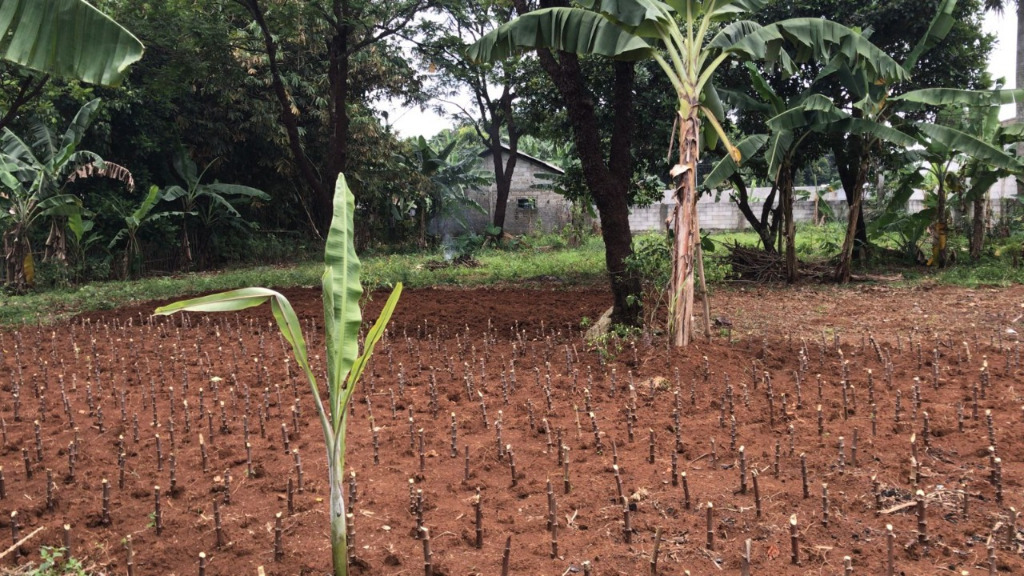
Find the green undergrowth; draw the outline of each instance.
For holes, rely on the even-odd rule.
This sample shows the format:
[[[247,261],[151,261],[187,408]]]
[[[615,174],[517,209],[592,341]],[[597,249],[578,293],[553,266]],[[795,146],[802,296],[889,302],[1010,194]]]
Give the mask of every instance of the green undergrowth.
[[[500,284],[566,286],[603,282],[605,277],[603,244],[599,238],[592,238],[579,248],[568,248],[555,243],[527,245],[521,244],[509,249],[484,248],[475,253],[479,267],[451,266],[433,269],[432,263],[444,262],[441,252],[363,257],[362,278],[367,289],[386,288],[402,281],[407,288],[441,285],[483,286]],[[282,288],[319,285],[323,267],[322,263],[311,261],[288,266],[241,268],[216,272],[185,274],[128,281],[92,283],[77,287],[34,292],[28,294],[0,296],[0,325],[49,324],[83,312],[110,309],[144,301],[168,299],[251,286]]]
[[[556,236],[522,240],[500,249],[485,246],[474,253],[478,266],[439,266],[444,260],[440,250],[411,254],[383,254],[364,257],[362,275],[367,289],[388,288],[401,281],[408,288],[444,285],[469,287],[499,285],[562,287],[585,285],[605,286],[604,245],[599,237],[589,237],[580,247],[568,247]],[[40,291],[18,296],[0,295],[0,325],[49,324],[84,312],[115,308],[149,300],[163,300],[254,285],[281,288],[319,285],[323,264],[310,261],[287,266],[267,266],[149,278],[133,281],[93,283],[77,287]],[[925,281],[972,288],[982,286],[1007,286],[1024,283],[1024,237],[1011,237],[991,240],[980,263],[970,263],[964,244],[953,242],[951,248],[956,254],[955,263],[940,271],[912,263],[901,257],[879,257],[867,267],[857,269],[856,274],[902,275],[902,284],[914,284]],[[758,237],[752,232],[713,233],[710,237],[714,249],[705,253],[705,267],[708,281],[716,284],[725,280],[730,272],[727,247],[735,242],[756,247]],[[797,236],[799,258],[807,260],[825,260],[835,255],[834,243],[842,236],[838,225],[801,227]]]

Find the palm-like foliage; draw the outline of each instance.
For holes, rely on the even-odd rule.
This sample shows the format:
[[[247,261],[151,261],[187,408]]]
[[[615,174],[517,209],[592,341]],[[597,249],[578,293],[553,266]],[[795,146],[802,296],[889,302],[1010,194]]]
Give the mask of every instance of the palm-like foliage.
[[[151,186],[147,194],[136,208],[130,212],[121,214],[124,222],[124,227],[120,229],[110,241],[107,246],[108,250],[113,250],[123,239],[124,245],[121,260],[121,276],[125,278],[131,277],[133,271],[138,269],[142,251],[139,236],[140,229],[145,224],[161,218],[177,215],[177,212],[152,212],[160,200],[160,189],[156,186]]]
[[[402,159],[403,163],[415,170],[428,183],[425,197],[420,202],[421,230],[425,229],[427,223],[432,221],[443,228],[449,219],[454,220],[462,227],[466,227],[465,211],[473,211],[483,214],[487,213],[479,203],[469,197],[468,192],[488,186],[492,180],[492,175],[477,168],[478,160],[474,155],[464,155],[460,159],[457,147],[460,141],[453,139],[438,151],[422,136],[412,142],[412,153]]]
[[[543,48],[629,60],[654,58],[676,90],[679,162],[669,171],[675,180],[677,205],[673,218],[675,241],[671,284],[670,313],[674,344],[681,346],[691,341],[695,269],[703,264],[693,256],[700,236],[696,209],[697,191],[696,167],[702,147],[715,146],[719,138],[737,162],[741,152],[729,142],[721,126],[725,114],[711,80],[716,70],[732,57],[770,61],[791,74],[799,61],[814,58],[857,67],[874,79],[906,79],[907,73],[893,60],[857,32],[834,22],[818,19],[792,19],[763,27],[742,18],[760,6],[760,0],[581,0],[582,8],[551,8],[532,12],[496,29],[469,48],[468,57],[476,61],[488,61],[508,57],[524,50]],[[706,121],[714,128],[711,132],[701,130],[701,121]]]
[[[128,67],[142,57],[143,49],[142,43],[129,32],[84,0],[3,0],[0,4],[0,58],[46,74],[78,79],[90,83],[113,86],[120,83]]]
[[[172,159],[173,168],[181,183],[169,186],[164,191],[160,199],[170,202],[180,201],[181,209],[177,214],[182,218],[182,259],[187,266],[192,266],[195,258],[194,247],[198,241],[199,255],[205,254],[205,246],[208,235],[212,233],[218,225],[243,222],[236,204],[248,203],[254,200],[268,201],[271,196],[260,190],[246,186],[216,182],[210,183],[202,183],[203,177],[212,166],[212,162],[199,172],[196,164],[184,150]],[[197,226],[190,227],[191,220],[195,222]]]
[[[62,260],[66,259],[66,243],[65,218],[80,213],[82,203],[77,196],[65,192],[65,187],[72,175],[81,178],[85,172],[104,176],[117,175],[127,184],[131,183],[131,175],[127,171],[106,171],[104,161],[96,153],[77,149],[101,102],[98,98],[87,103],[80,109],[63,134],[59,136],[45,123],[36,122],[31,129],[31,144],[6,128],[0,135],[0,175],[5,192],[0,198],[0,221],[3,225],[4,252],[7,284],[18,290],[32,284],[34,267],[30,235],[41,219],[51,218],[50,235],[47,241],[47,256]],[[80,172],[82,167],[91,164],[101,166],[94,170]]]

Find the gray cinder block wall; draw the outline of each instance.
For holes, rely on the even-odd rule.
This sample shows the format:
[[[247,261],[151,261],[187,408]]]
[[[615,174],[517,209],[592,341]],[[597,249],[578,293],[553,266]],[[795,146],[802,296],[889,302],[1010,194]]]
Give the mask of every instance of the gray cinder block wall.
[[[721,231],[750,229],[749,224],[734,202],[729,197],[730,191],[722,191],[720,199],[716,202],[714,197],[705,195],[697,202],[701,229]],[[630,223],[633,233],[666,229],[666,222],[675,206],[671,191],[666,191],[662,201],[649,207],[632,209],[630,216]],[[1017,188],[1014,178],[1006,178],[996,183],[989,191],[989,221],[997,221],[1002,215],[1003,207],[1008,199],[1016,198]],[[824,193],[820,201],[827,202],[836,218],[842,221],[847,217],[848,209],[842,189]],[[797,222],[811,222],[821,211],[819,205],[817,212],[814,200],[802,200],[794,203],[794,217]],[[755,214],[759,215],[770,188],[755,188],[750,191],[751,208]],[[908,211],[915,212],[923,209],[925,192],[916,190],[908,203]],[[807,192],[814,198],[814,187],[797,187]]]

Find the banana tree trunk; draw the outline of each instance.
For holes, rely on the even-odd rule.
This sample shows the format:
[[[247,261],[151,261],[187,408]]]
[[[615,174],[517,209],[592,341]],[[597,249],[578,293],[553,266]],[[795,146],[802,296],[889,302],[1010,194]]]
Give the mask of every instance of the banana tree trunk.
[[[978,193],[973,201],[973,212],[972,233],[970,245],[970,256],[972,260],[977,260],[981,257],[985,236],[987,221],[988,193]]]
[[[785,262],[787,283],[794,283],[797,279],[797,260],[795,250],[795,226],[794,217],[793,170],[791,164],[787,162],[781,168],[779,185],[780,191],[780,199],[783,206],[785,234]]]
[[[851,278],[853,253],[861,217],[862,200],[868,165],[867,158],[863,158],[858,167],[854,185],[850,191],[850,198],[848,198],[849,210],[847,230],[840,255],[840,260],[835,271],[834,278],[839,283],[848,283]]]
[[[44,260],[66,262],[67,260],[67,248],[66,219],[62,217],[52,217],[49,234],[45,243],[46,249],[44,253]]]
[[[694,101],[690,109],[694,111],[688,117],[680,119],[679,128],[680,158],[674,172],[676,176],[676,208],[673,215],[673,226],[675,233],[671,282],[671,315],[670,319],[674,345],[678,347],[686,346],[692,339],[694,299],[694,247],[699,238],[699,231],[696,224],[696,169],[699,157],[698,139],[699,131],[699,119],[696,114],[698,103]]]
[[[348,547],[346,527],[346,507],[343,494],[344,480],[344,460],[343,455],[335,455],[329,464],[330,514],[330,536],[333,571],[333,576],[348,576]]]
[[[946,262],[947,252],[946,248],[948,224],[946,218],[946,193],[944,185],[945,174],[940,172],[938,180],[936,215],[936,219],[933,232],[933,251],[931,264],[941,268],[945,266]]]

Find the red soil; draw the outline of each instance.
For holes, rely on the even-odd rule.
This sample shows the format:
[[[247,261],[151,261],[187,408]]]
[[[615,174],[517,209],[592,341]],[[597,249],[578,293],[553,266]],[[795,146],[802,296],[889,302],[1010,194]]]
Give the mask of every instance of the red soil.
[[[410,509],[410,489],[423,491],[423,523],[431,531],[434,575],[499,574],[504,543],[511,536],[511,574],[578,575],[588,560],[596,576],[649,573],[656,529],[661,528],[659,575],[739,573],[743,541],[751,538],[751,574],[839,574],[848,555],[857,574],[886,573],[886,523],[894,527],[896,573],[987,572],[986,542],[991,537],[999,572],[1022,573],[1022,518],[1010,529],[1011,507],[1023,509],[1024,458],[1021,366],[1016,338],[1024,302],[1024,289],[864,288],[730,289],[716,291],[711,307],[732,329],[716,328],[713,341],[669,351],[660,337],[609,349],[609,363],[582,343],[580,319],[598,317],[611,300],[604,291],[520,290],[408,290],[353,405],[346,470],[356,473],[354,574],[422,574],[424,557]],[[1,333],[0,406],[7,433],[0,455],[6,495],[0,502],[0,529],[10,537],[11,511],[16,511],[22,537],[39,527],[46,528],[0,561],[7,570],[40,560],[40,546],[60,546],[63,524],[71,524],[72,554],[97,573],[126,573],[125,536],[132,535],[135,574],[196,574],[199,552],[206,552],[210,575],[301,574],[330,573],[325,452],[308,385],[285,373],[286,352],[265,308],[244,314],[150,319],[155,303],[74,320],[71,324]],[[317,290],[287,291],[299,314],[312,326],[310,351],[322,355],[321,308]],[[925,494],[928,533],[919,536],[909,448],[916,433],[921,489]],[[986,410],[991,410],[997,454],[1002,460],[1003,502],[990,482]],[[297,481],[294,456],[284,451],[281,424],[302,456],[303,490],[294,495],[294,514],[287,514],[286,483]],[[687,474],[692,503],[686,510],[682,488],[672,483],[671,456],[676,447],[672,412],[679,403],[678,470]],[[744,446],[748,471],[760,471],[761,518],[756,515],[752,477],[746,494],[740,492],[739,447]],[[553,442],[559,429],[569,450],[569,494],[542,422],[546,418]],[[551,557],[546,480],[552,481],[557,511],[558,557]],[[626,543],[613,466],[616,451],[632,529]],[[473,497],[481,489],[484,547],[475,548]],[[499,458],[495,421],[501,417],[503,443],[513,448],[517,474],[513,483],[508,457]],[[425,469],[410,437],[409,410],[425,439]],[[800,566],[790,564],[790,515],[798,520]],[[283,559],[274,560],[274,518],[283,512]],[[154,484],[162,487],[162,533],[153,526]],[[986,356],[989,376],[974,414],[973,392]],[[224,545],[216,547],[213,500],[221,501]],[[713,503],[714,551],[705,550],[707,502]],[[253,475],[249,477],[242,430],[247,405]],[[729,382],[736,424],[735,448],[731,444],[729,403],[721,404]],[[806,454],[810,498],[802,498],[800,456]],[[118,435],[126,451],[124,487],[119,489]],[[873,435],[867,370],[872,370],[877,429]],[[110,481],[109,519],[103,518],[101,484]],[[806,348],[800,407],[794,380]],[[69,475],[68,449],[78,436],[74,478]],[[451,419],[456,414],[458,458],[451,455]],[[601,448],[585,408],[587,383]],[[628,407],[635,402],[634,442],[628,441]],[[380,439],[376,464],[367,401]],[[829,518],[822,521],[822,483],[828,483]],[[47,469],[55,484],[53,510],[47,508]],[[374,318],[386,294],[375,294],[366,317]],[[202,470],[199,433],[208,446],[208,472]],[[848,372],[847,415],[843,418],[843,365]],[[296,393],[301,414],[297,431],[290,413]],[[39,420],[42,460],[37,461],[34,421]],[[883,514],[877,511],[871,478],[877,478]],[[155,434],[161,437],[164,463],[158,471]],[[430,405],[430,374],[435,376],[438,404]],[[511,387],[513,359],[516,385],[504,400],[502,376]],[[170,453],[176,455],[175,489],[170,488]],[[200,389],[214,429],[199,413]],[[920,377],[920,406],[915,409],[913,378]],[[764,373],[769,372],[774,395],[770,408]],[[230,472],[230,503],[225,502],[225,470]],[[893,416],[898,392],[903,410],[898,423]],[[21,449],[27,450],[32,476],[27,478]],[[958,431],[957,405],[963,404],[963,432]],[[654,435],[654,464],[648,461],[650,434]],[[15,416],[14,388],[20,388],[20,410]],[[139,440],[133,440],[132,419],[137,416]],[[823,436],[818,436],[818,404],[823,418]],[[891,386],[886,376],[885,359],[891,357]],[[781,451],[778,474],[774,470],[776,444]],[[462,456],[469,447],[469,481]],[[61,381],[75,428],[65,411]],[[938,351],[938,388],[932,384]],[[550,410],[544,389],[550,374]],[[224,401],[225,433],[218,401]]]

